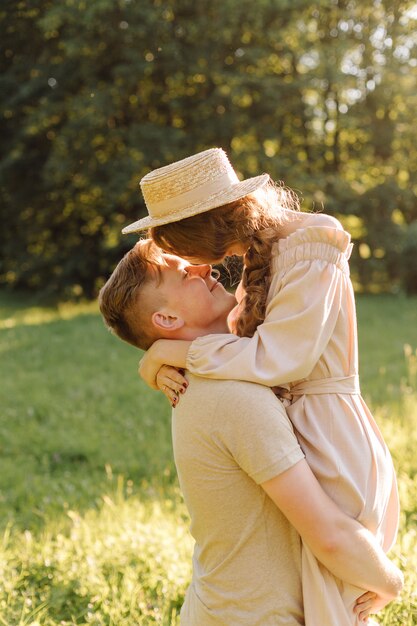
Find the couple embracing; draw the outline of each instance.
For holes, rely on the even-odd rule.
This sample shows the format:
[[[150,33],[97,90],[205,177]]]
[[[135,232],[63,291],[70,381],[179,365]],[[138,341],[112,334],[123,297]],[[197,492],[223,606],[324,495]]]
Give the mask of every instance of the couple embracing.
[[[395,541],[398,521],[398,498],[391,456],[359,390],[355,299],[349,276],[350,236],[336,219],[326,215],[300,212],[295,195],[283,186],[276,186],[266,174],[240,182],[222,149],[211,149],[150,172],[140,181],[149,215],[124,229],[126,233],[148,230],[148,238],[140,240],[121,260],[100,293],[100,309],[109,328],[122,339],[146,351],[139,372],[151,386],[164,392],[173,406],[172,424],[174,456],[195,542],[192,579],[181,613],[181,626],[267,626],[271,625],[357,626],[397,596],[402,587],[402,574],[385,555]],[[212,266],[235,254],[243,257],[243,276],[234,298],[218,281]]]

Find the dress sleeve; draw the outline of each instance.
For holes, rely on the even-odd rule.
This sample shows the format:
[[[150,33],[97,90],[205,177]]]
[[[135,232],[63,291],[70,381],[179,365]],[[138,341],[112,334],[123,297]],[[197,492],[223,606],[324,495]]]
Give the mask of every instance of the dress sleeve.
[[[209,335],[197,339],[192,343],[187,356],[187,367],[194,374],[208,378],[243,380],[259,383],[270,387],[300,380],[308,376],[322,354],[334,330],[340,310],[343,292],[349,279],[346,272],[336,263],[317,258],[299,260],[280,274],[267,307],[265,319],[251,338],[239,338],[234,335]]]

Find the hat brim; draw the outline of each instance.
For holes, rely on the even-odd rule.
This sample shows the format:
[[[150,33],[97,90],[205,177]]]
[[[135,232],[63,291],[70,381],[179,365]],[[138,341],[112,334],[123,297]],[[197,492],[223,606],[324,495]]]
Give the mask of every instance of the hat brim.
[[[263,174],[237,183],[230,186],[226,189],[205,198],[199,203],[195,203],[191,206],[182,208],[170,214],[157,218],[149,216],[136,221],[127,226],[122,229],[122,234],[128,234],[142,231],[146,229],[171,223],[199,214],[240,199],[262,187],[267,183],[270,178],[268,174]]]

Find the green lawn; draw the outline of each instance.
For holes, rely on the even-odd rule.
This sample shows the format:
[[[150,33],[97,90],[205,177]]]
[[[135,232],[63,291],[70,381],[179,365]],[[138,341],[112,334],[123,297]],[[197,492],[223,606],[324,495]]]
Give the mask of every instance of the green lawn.
[[[170,444],[170,408],[166,400],[143,386],[136,374],[139,353],[107,333],[94,305],[63,305],[56,308],[36,307],[27,296],[15,297],[4,294],[0,296],[0,449],[0,540],[0,623],[8,626],[125,625],[175,625],[190,574],[191,541],[187,531],[187,515],[178,490]],[[401,531],[395,555],[406,572],[406,588],[401,601],[390,606],[379,620],[389,626],[411,626],[417,619],[417,460],[415,452],[417,425],[417,301],[391,296],[359,297],[358,310],[361,352],[362,389],[390,445],[398,471],[402,506]]]

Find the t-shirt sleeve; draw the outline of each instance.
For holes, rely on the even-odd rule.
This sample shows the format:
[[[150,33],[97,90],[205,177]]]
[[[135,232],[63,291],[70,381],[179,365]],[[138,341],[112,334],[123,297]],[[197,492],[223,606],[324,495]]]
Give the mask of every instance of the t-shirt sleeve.
[[[232,456],[238,466],[244,470],[258,485],[284,472],[303,459],[304,455],[295,436],[293,428],[282,404],[275,396],[272,391],[262,386],[245,383],[236,383],[228,387],[227,392],[222,394],[217,403],[216,420],[213,435],[218,443],[226,453]]]
[[[336,325],[341,305],[343,291],[346,287],[347,275],[336,264],[320,259],[298,261],[285,271],[276,285],[275,291],[267,307],[265,319],[251,338],[240,338],[230,334],[202,336],[192,343],[187,356],[187,368],[194,374],[209,378],[243,380],[254,382],[271,387],[303,379],[308,376],[324,351]]]

